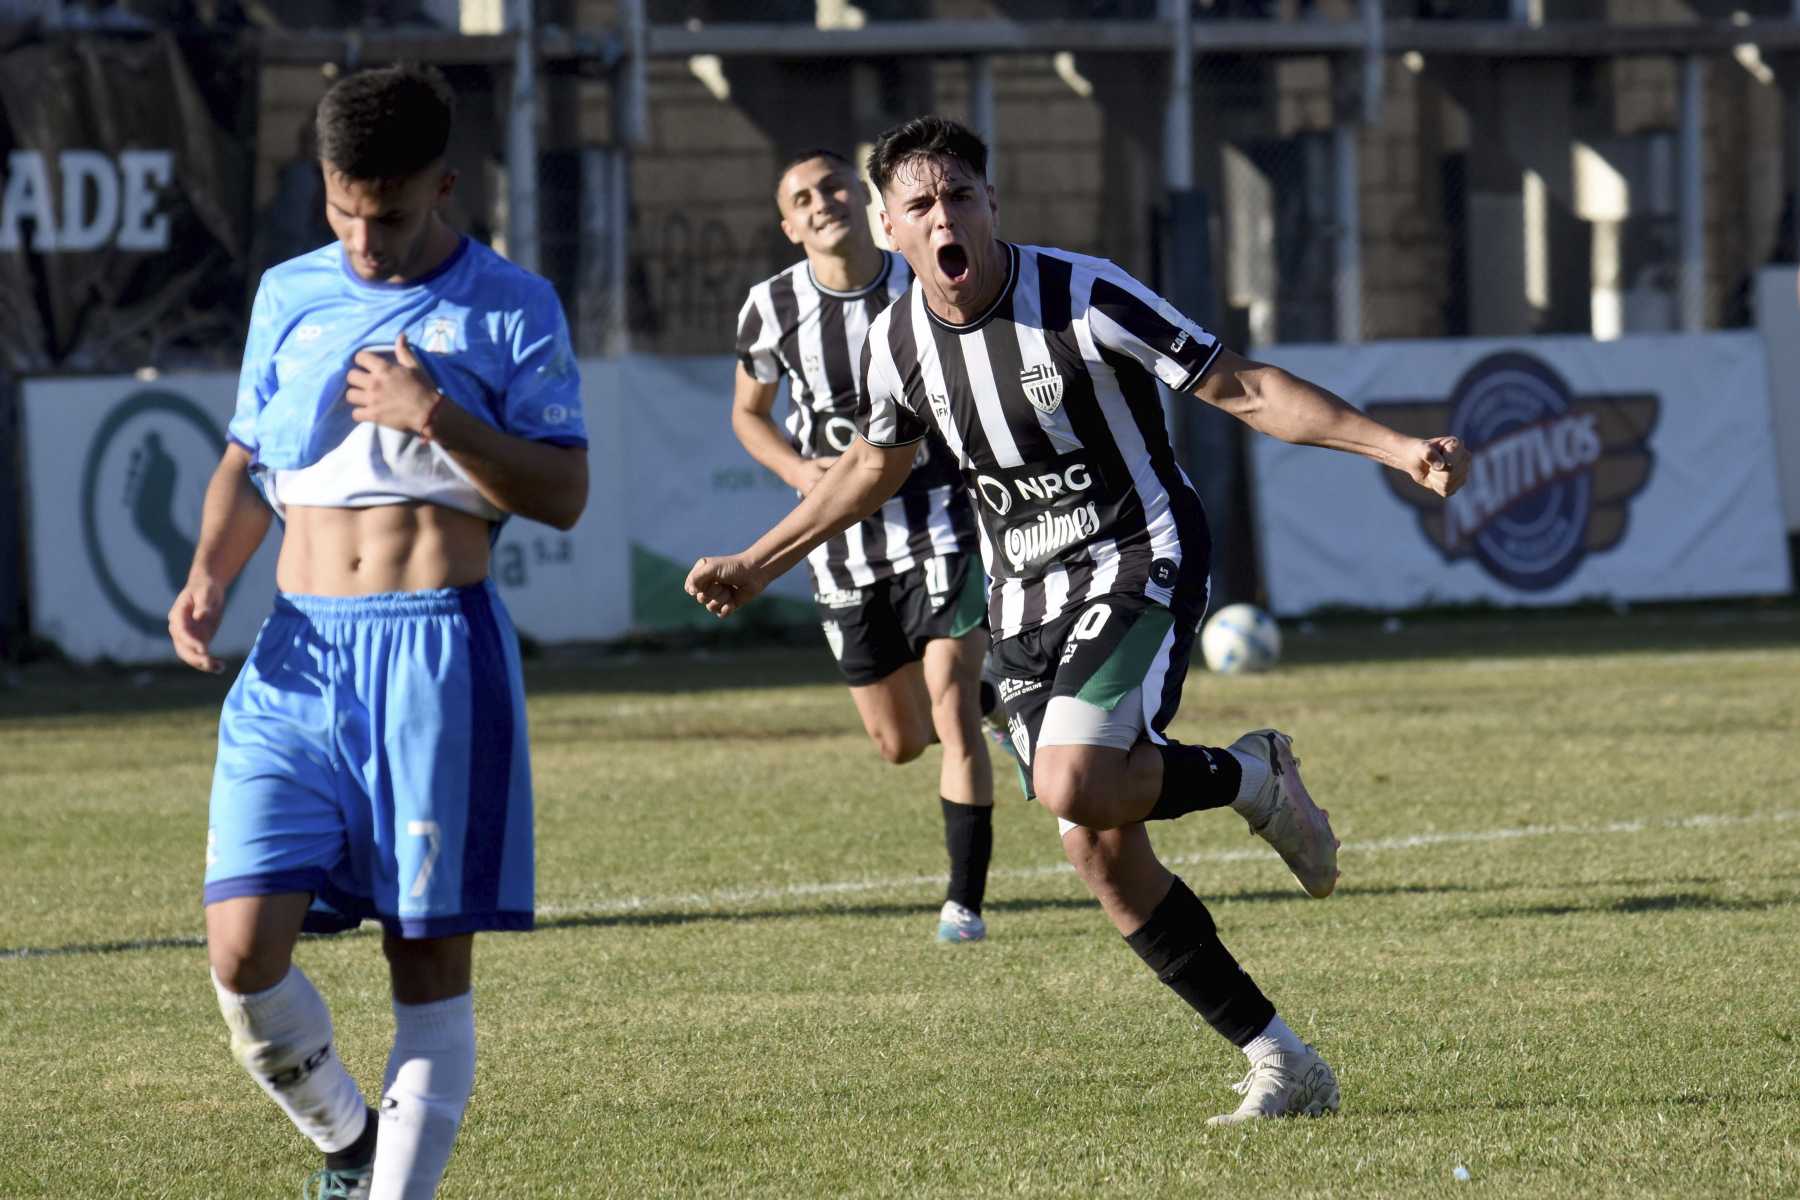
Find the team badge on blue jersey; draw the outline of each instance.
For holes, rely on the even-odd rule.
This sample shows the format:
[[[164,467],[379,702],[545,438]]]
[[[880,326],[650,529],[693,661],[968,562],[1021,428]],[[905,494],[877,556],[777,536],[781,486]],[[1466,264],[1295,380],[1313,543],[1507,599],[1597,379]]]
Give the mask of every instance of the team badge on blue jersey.
[[[458,348],[459,323],[455,318],[447,316],[434,316],[427,319],[424,324],[421,339],[421,345],[427,352],[435,354],[449,354],[455,352]]]

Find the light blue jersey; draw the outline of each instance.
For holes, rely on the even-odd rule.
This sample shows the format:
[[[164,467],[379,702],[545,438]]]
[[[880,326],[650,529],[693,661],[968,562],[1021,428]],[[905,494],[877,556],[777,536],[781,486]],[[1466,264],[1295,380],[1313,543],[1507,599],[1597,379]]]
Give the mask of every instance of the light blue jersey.
[[[336,242],[266,271],[254,302],[230,438],[252,453],[254,475],[274,503],[270,476],[305,482],[302,503],[355,507],[419,499],[498,517],[455,489],[461,473],[442,451],[403,432],[354,423],[344,392],[355,355],[365,348],[390,351],[401,332],[446,398],[504,433],[554,445],[587,446],[577,370],[560,304],[550,284],[466,237],[444,263],[421,279],[398,284],[362,280],[352,272]],[[346,446],[353,437],[369,440],[377,451]]]
[[[246,896],[311,892],[307,929],[331,932],[375,916],[392,934],[415,938],[532,927],[534,862],[531,785],[517,638],[491,580],[467,587],[346,597],[280,595],[223,707],[210,810],[204,897],[207,905]],[[466,238],[439,269],[406,284],[369,283],[351,274],[336,243],[267,271],[258,290],[230,438],[253,455],[252,474],[272,504],[356,507],[421,501],[459,509],[495,522],[503,519],[441,448],[410,433],[351,420],[345,377],[359,349],[390,348],[401,331],[447,399],[508,435],[571,447],[586,447],[577,373],[562,312],[551,285]]]

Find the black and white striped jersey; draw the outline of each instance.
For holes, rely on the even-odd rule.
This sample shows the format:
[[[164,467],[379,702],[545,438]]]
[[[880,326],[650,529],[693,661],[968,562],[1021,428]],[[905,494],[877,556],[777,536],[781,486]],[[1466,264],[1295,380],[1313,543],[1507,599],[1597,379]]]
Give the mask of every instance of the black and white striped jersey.
[[[785,374],[790,384],[787,430],[791,446],[804,458],[842,455],[854,442],[862,379],[859,367],[866,335],[876,317],[911,285],[912,275],[901,255],[884,251],[881,271],[868,286],[853,292],[834,291],[817,284],[806,259],[753,287],[739,315],[736,350],[746,372],[763,383],[775,383]],[[877,512],[816,548],[808,557],[820,595],[858,588],[911,569],[931,557],[975,552],[977,527],[957,469],[940,441],[922,440],[913,472],[897,494]]]
[[[875,319],[864,349],[865,399],[858,430],[875,445],[896,446],[936,433],[956,456],[981,521],[981,549],[990,579],[990,624],[997,637],[1009,637],[1042,624],[1083,601],[1111,594],[1143,595],[1196,622],[1203,613],[1211,542],[1199,496],[1172,454],[1156,380],[1182,392],[1196,384],[1221,348],[1215,338],[1110,261],[1049,248],[1009,245],[1009,282],[985,314],[966,325],[951,325],[930,312],[919,285]]]

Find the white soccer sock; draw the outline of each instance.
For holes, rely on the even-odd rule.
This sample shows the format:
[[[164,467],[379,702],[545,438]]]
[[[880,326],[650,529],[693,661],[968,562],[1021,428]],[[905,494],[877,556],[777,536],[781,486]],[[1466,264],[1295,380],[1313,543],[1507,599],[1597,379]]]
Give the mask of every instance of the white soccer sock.
[[[1273,1016],[1264,1030],[1243,1047],[1243,1051],[1252,1064],[1258,1063],[1270,1055],[1280,1053],[1305,1053],[1305,1045],[1278,1014]]]
[[[1255,797],[1268,778],[1269,766],[1265,761],[1256,756],[1229,749],[1228,751],[1241,767],[1240,785],[1231,806],[1242,812],[1243,807]]]
[[[370,1200],[430,1200],[449,1159],[475,1077],[475,1028],[472,992],[423,1005],[394,1004],[396,1034],[386,1073]]]
[[[272,988],[247,995],[231,992],[213,975],[221,1011],[231,1033],[231,1048],[234,1056],[307,1137],[328,1154],[351,1146],[364,1130],[366,1108],[362,1095],[335,1052],[330,1014],[319,994],[298,967],[291,967],[287,975]]]

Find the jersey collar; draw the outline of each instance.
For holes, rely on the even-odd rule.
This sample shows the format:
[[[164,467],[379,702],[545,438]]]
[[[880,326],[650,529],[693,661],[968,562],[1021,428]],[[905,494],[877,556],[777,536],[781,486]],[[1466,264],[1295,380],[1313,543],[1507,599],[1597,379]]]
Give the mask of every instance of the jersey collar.
[[[823,295],[838,299],[855,299],[862,298],[884,286],[892,272],[893,264],[893,254],[884,250],[881,255],[882,263],[878,272],[871,282],[857,289],[840,291],[826,287],[820,283],[812,270],[810,260],[802,260],[808,280],[814,289]]]

